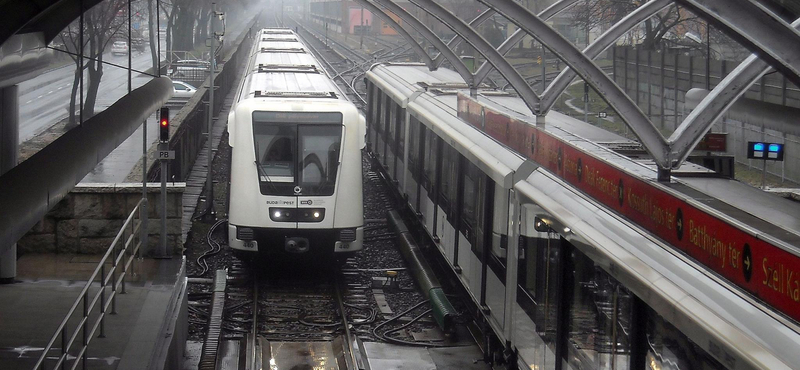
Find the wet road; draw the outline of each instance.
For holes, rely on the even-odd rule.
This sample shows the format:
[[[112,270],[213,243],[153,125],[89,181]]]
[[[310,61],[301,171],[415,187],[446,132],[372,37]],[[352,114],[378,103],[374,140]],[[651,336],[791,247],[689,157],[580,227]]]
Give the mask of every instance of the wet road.
[[[51,70],[36,77],[19,84],[19,142],[21,143],[28,140],[62,120],[68,117],[68,108],[74,76],[75,65],[71,63],[63,67]],[[127,93],[127,70],[110,65],[104,65],[104,72],[99,89],[95,112],[102,111]],[[142,71],[150,67],[152,62],[149,52],[141,53],[134,51],[132,62],[133,69]],[[108,54],[103,56],[106,62],[127,66],[127,55],[114,56]],[[146,83],[151,77],[134,72],[132,83],[134,89]],[[84,92],[89,84],[84,81]]]

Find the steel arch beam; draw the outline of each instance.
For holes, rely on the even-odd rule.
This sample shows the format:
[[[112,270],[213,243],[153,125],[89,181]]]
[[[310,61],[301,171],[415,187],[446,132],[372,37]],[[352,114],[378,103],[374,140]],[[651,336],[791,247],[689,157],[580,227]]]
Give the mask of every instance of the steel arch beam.
[[[696,14],[714,24],[762,58],[796,84],[800,85],[800,33],[786,22],[780,19],[762,5],[750,0],[675,0],[690,9]]]
[[[537,17],[521,6],[511,1],[503,0],[478,0],[493,8],[508,19],[527,31],[530,35],[545,45],[596,90],[620,116],[627,125],[632,129],[643,145],[653,157],[657,165],[665,170],[671,168],[667,155],[668,149],[666,140],[636,104],[595,64],[571,43]]]
[[[474,27],[479,25],[496,13],[491,9],[486,9],[469,23],[470,27]],[[460,44],[463,39],[456,34],[447,44],[449,48],[453,50]],[[444,60],[444,56],[440,53],[434,60],[437,68],[442,64]],[[480,82],[476,82],[477,86]]]
[[[437,48],[453,66],[469,86],[473,86],[473,75],[459,57],[441,40],[429,29],[416,18],[401,7],[395,4],[390,0],[373,0],[402,19],[423,36],[423,37]]]
[[[376,15],[398,32],[401,36],[407,40],[414,51],[423,61],[430,70],[435,70],[439,67],[430,56],[408,32],[408,31],[403,28],[381,9],[373,4],[366,0],[355,0],[364,6],[372,13]]]
[[[437,4],[432,0],[408,0],[439,20],[449,28],[458,34],[468,43],[472,46],[508,80],[532,112],[538,115],[540,97],[536,94],[532,88],[519,73],[492,45],[476,32],[468,25],[444,8]]]
[[[546,21],[577,2],[577,0],[561,0],[541,12],[538,16],[542,19]],[[523,39],[527,34],[523,29],[519,28],[504,41],[497,49],[500,54],[504,55],[512,49],[514,45]],[[484,80],[493,69],[491,63],[484,61],[484,62],[475,73],[475,82],[477,86]]]
[[[639,24],[673,3],[673,0],[652,0],[642,5],[615,24],[598,38],[583,51],[583,54],[591,60],[595,58],[609,47],[615,43],[618,38]],[[564,68],[542,94],[541,109],[544,115],[550,110],[557,100],[560,95],[567,89],[577,74],[572,68]]]
[[[770,68],[768,63],[754,54],[744,60],[715,87],[682,122],[669,138],[671,152],[670,155],[677,161],[675,169],[683,162],[709,129],[713,126],[714,122],[724,114],[748,89],[752,85],[758,81]],[[791,24],[796,30],[800,25],[800,18]]]

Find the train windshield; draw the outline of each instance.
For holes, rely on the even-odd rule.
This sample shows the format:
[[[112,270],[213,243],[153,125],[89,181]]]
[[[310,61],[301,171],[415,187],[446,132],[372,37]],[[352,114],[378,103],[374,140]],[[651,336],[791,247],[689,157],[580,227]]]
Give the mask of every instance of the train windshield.
[[[324,196],[333,194],[339,162],[343,126],[341,113],[273,112],[253,112],[253,127],[256,159],[261,193],[265,195],[311,195]]]

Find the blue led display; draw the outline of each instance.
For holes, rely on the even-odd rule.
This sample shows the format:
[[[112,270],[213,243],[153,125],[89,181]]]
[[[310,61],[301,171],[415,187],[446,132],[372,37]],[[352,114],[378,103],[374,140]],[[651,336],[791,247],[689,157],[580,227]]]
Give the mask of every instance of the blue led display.
[[[768,149],[769,152],[776,152],[780,151],[780,144],[776,144],[772,143],[773,144],[769,144]]]
[[[753,146],[753,150],[756,151],[764,151],[765,144],[763,143],[755,143]]]

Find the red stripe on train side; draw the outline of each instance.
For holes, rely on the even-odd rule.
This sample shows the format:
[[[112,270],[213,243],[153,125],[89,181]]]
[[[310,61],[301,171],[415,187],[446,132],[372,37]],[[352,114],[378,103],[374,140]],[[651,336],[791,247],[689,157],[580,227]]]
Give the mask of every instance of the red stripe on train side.
[[[463,94],[458,94],[459,117],[526,157],[531,159],[602,204],[618,213],[692,257],[699,262],[786,315],[800,322],[800,258],[774,245],[760,239],[719,218],[682,200],[651,182],[642,180],[561,140],[530,124],[505,115]]]

